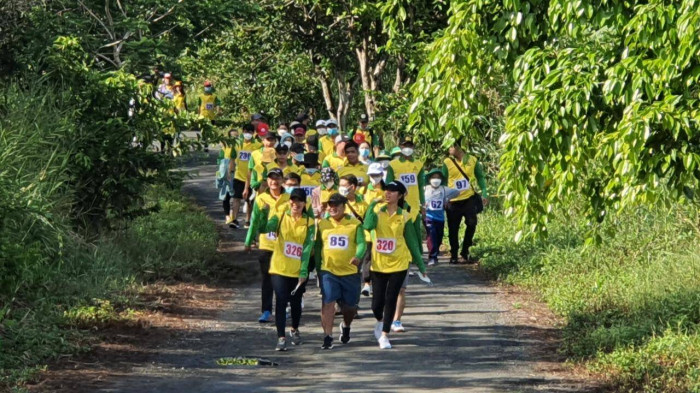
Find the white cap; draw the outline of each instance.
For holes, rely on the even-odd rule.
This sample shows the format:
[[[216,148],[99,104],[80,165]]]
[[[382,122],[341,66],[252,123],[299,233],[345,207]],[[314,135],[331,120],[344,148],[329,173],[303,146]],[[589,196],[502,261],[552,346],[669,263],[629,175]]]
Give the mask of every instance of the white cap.
[[[342,135],[338,135],[335,139],[335,144],[337,144],[343,141],[344,139]]]
[[[367,174],[371,176],[372,175],[383,175],[383,168],[381,164],[382,163],[374,162],[376,163],[371,163],[368,168]]]
[[[335,124],[336,125],[338,124],[336,120],[334,119],[329,119],[325,121],[327,126],[331,124]]]
[[[166,78],[170,78],[172,77],[171,73],[165,73],[163,77]]]
[[[315,126],[317,127],[321,126],[326,127],[326,121],[322,119],[320,119],[316,121]]]

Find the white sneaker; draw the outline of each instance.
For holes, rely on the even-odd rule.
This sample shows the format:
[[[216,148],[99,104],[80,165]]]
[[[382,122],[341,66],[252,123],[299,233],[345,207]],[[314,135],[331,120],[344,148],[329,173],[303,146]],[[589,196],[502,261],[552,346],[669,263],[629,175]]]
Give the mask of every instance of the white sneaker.
[[[378,340],[379,345],[380,349],[391,349],[392,347],[388,338],[388,336],[382,335]]]
[[[392,332],[405,332],[405,329],[402,324],[401,321],[397,320],[393,322],[391,328]]]
[[[371,288],[369,284],[367,283],[365,283],[361,291],[362,295],[367,297],[370,296]]]
[[[375,325],[374,332],[375,337],[378,341],[382,335],[383,322],[377,322]]]

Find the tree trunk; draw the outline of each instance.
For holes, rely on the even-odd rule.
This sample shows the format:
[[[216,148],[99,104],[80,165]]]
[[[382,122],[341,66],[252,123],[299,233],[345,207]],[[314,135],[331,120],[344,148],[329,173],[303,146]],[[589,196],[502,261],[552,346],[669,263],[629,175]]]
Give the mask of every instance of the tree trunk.
[[[327,112],[329,117],[335,116],[336,112],[334,101],[332,95],[330,86],[330,82],[327,77],[324,73],[319,73],[319,79],[321,86],[325,104]]]

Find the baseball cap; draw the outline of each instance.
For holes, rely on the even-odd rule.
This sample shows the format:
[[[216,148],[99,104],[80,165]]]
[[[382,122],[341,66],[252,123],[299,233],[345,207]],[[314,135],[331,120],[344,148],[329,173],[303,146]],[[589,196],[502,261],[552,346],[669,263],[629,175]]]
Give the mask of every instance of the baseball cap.
[[[212,83],[208,80],[207,79],[204,83],[204,86],[207,87],[211,87],[212,85]]]
[[[318,134],[312,134],[314,135],[309,135],[306,139],[306,143],[313,146],[318,146]]]
[[[304,145],[300,143],[293,143],[291,147],[288,149],[292,152],[297,154],[302,153],[304,153]]]
[[[172,74],[170,73],[165,73],[163,76],[163,78],[172,78]]]
[[[283,177],[283,171],[279,168],[272,168],[274,169],[270,169],[267,173],[267,176],[268,178],[273,177]]]
[[[342,204],[346,204],[348,200],[347,199],[347,198],[343,196],[338,193],[334,193],[329,197],[328,201],[328,205],[336,206]]]
[[[305,202],[307,197],[306,192],[301,188],[295,188],[290,194],[290,200],[295,200]]]
[[[387,152],[385,151],[387,150],[380,150],[379,154],[376,157],[377,160],[383,160],[381,159],[390,160],[391,158]]]
[[[297,124],[293,129],[293,133],[295,136],[298,135],[305,135],[306,131],[306,127],[302,127],[303,124]]]
[[[283,144],[279,144],[279,145],[275,147],[275,149],[276,153],[283,154],[288,153],[290,148]]]
[[[390,154],[393,158],[394,155],[401,154],[401,148],[397,147],[395,147],[391,149]]]
[[[341,142],[346,142],[350,140],[350,139],[348,136],[344,135],[338,135],[335,140],[335,144],[337,144]]]
[[[319,120],[317,120],[315,124],[317,128],[318,127],[320,126],[325,127],[327,125],[326,121],[321,119]]]
[[[253,120],[259,120],[263,118],[263,117],[260,113],[256,113],[251,116],[252,121]]]
[[[363,113],[360,117],[360,122],[363,123],[367,123],[369,120],[368,115]]]
[[[393,181],[391,182],[386,184],[384,188],[385,191],[393,191],[398,192],[401,194],[406,194],[407,191],[405,186],[399,181]]]
[[[304,155],[304,160],[303,165],[308,168],[313,168],[317,166],[318,164],[318,153],[307,153],[305,154]]]
[[[381,164],[376,162],[369,165],[367,173],[369,175],[383,175],[383,168]]]
[[[330,125],[336,126],[338,125],[336,120],[334,119],[329,119],[327,120],[326,121],[326,126],[332,126]]]

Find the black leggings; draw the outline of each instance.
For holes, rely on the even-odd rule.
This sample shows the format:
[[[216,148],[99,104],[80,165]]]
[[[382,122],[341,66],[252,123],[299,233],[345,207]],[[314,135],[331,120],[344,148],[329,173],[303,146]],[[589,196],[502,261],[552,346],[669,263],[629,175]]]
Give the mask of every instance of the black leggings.
[[[231,207],[230,202],[231,198],[231,194],[227,192],[225,197],[223,201],[223,208],[226,216],[228,216],[230,213]]]
[[[291,304],[292,328],[296,330],[299,326],[302,311],[301,307],[302,295],[304,291],[304,286],[300,287],[294,295],[290,295],[298,283],[298,278],[282,276],[271,273],[272,285],[276,296],[275,315],[276,326],[278,337],[285,337],[286,319],[286,309],[287,303]]]
[[[466,258],[469,254],[469,248],[472,246],[477,224],[476,198],[480,198],[480,195],[475,195],[465,200],[451,202],[446,211],[447,215],[448,231],[448,235],[449,239],[451,256],[453,259],[457,258],[459,246],[459,229],[463,218],[466,226],[462,248],[460,255]]]
[[[273,252],[266,250],[262,250],[259,259],[261,278],[261,313],[267,311],[271,313],[272,311],[273,293],[274,294],[271,280],[271,276],[269,273],[271,259]]]
[[[383,332],[389,333],[392,324],[396,309],[398,296],[407,273],[407,269],[403,271],[395,272],[391,273],[371,272],[371,277],[373,293],[372,304],[372,310],[377,321],[383,321]]]

